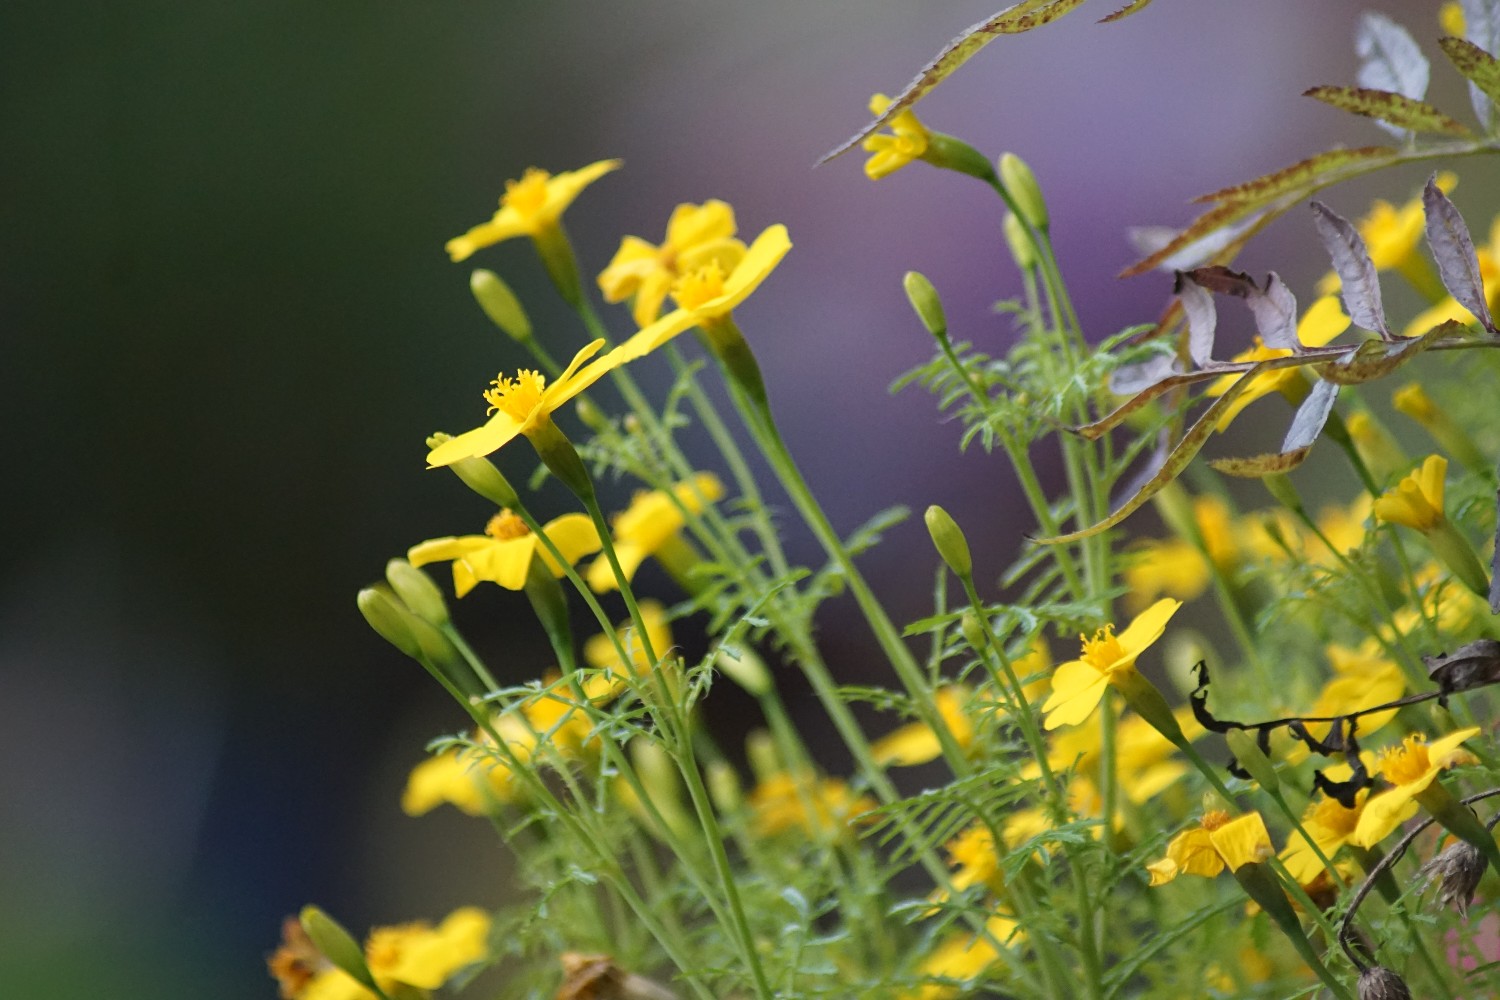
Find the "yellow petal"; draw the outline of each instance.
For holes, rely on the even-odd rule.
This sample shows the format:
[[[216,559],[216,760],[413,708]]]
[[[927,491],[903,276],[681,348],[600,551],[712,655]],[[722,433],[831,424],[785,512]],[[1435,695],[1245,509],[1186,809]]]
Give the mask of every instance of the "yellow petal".
[[[547,183],[547,193],[545,215],[554,220],[568,207],[581,191],[600,177],[622,166],[623,162],[617,159],[599,161],[575,171],[566,171],[553,176]]]
[[[568,564],[574,564],[585,555],[599,551],[601,544],[597,529],[591,518],[583,514],[574,513],[561,516],[542,526],[543,532],[557,547]],[[562,577],[566,570],[556,562],[544,546],[538,545],[537,553],[555,577]]]
[[[935,733],[926,725],[918,722],[902,726],[874,743],[871,747],[872,755],[876,763],[882,766],[913,766],[934,760],[942,753],[941,745]]]
[[[520,215],[511,209],[502,209],[489,221],[469,229],[464,235],[448,240],[444,247],[452,262],[461,262],[479,250],[517,236],[529,235],[530,227]]]
[[[524,588],[531,561],[539,544],[536,536],[528,534],[519,538],[493,541],[490,546],[469,554],[463,561],[478,579],[493,582],[509,590],[518,591]]]
[[[463,558],[470,553],[491,544],[494,540],[482,535],[450,536],[422,541],[408,550],[407,559],[412,565],[417,567],[438,561],[447,561]]]
[[[1311,347],[1325,346],[1348,328],[1352,320],[1343,310],[1340,298],[1336,295],[1324,295],[1315,301],[1304,313],[1297,325],[1297,334],[1302,344]]]
[[[1152,605],[1136,617],[1117,638],[1120,646],[1133,658],[1161,637],[1169,620],[1182,605],[1182,601],[1171,598],[1163,598]]]
[[[1274,855],[1275,851],[1263,819],[1258,812],[1250,812],[1208,833],[1210,841],[1231,871],[1235,871],[1247,864],[1262,862]]]
[[[477,907],[467,907],[454,912],[436,929],[428,930],[406,942],[393,966],[388,971],[389,977],[397,982],[427,990],[437,989],[454,973],[466,966],[483,959],[488,955],[487,939],[491,923],[488,915]]]
[[[1108,686],[1107,676],[1092,665],[1077,659],[1060,665],[1054,673],[1052,693],[1042,707],[1045,717],[1044,728],[1050,730],[1066,725],[1076,725],[1084,721],[1093,713]]]
[[[679,250],[700,244],[733,236],[737,228],[732,207],[722,200],[712,199],[700,205],[680,204],[674,210],[667,225],[666,244]]]
[[[1398,786],[1369,798],[1365,805],[1350,841],[1354,845],[1366,848],[1373,847],[1388,836],[1403,822],[1416,813],[1418,807],[1414,799],[1418,790],[1413,786]]]
[[[453,437],[430,451],[427,457],[428,468],[444,467],[466,458],[489,455],[520,434],[521,424],[503,411],[498,411],[484,425]]]

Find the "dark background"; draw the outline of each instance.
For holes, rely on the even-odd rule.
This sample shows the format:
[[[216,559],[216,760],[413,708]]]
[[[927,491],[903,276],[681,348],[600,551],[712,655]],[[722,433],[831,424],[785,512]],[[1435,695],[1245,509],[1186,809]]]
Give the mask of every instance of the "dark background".
[[[484,381],[524,359],[477,311],[442,242],[489,216],[505,181],[533,163],[557,171],[618,155],[627,165],[583,194],[566,220],[588,275],[603,267],[624,232],[657,241],[673,204],[721,196],[736,206],[745,235],[787,221],[797,248],[739,315],[762,360],[788,438],[843,531],[886,505],[943,503],[968,530],[979,564],[999,571],[1030,526],[1000,460],[955,451],[956,434],[919,390],[890,397],[885,386],[931,350],[901,295],[900,274],[919,268],[943,291],[955,334],[1003,352],[1012,334],[989,305],[1020,290],[999,235],[1000,211],[977,183],[919,165],[872,185],[854,155],[814,170],[813,160],[861,124],[872,91],[893,92],[955,32],[992,12],[987,3],[655,0],[626,4],[539,2],[85,2],[0,8],[0,212],[5,554],[0,583],[0,994],[17,997],[272,997],[262,964],[283,915],[314,899],[358,929],[506,898],[505,869],[486,826],[446,813],[410,821],[396,808],[401,781],[429,737],[462,725],[435,685],[363,626],[352,595],[415,540],[478,529],[487,511],[447,475],[423,472],[424,434],[476,423]],[[1355,1],[1263,0],[1253,6],[1162,0],[1141,16],[1100,27],[1107,2],[1026,37],[1000,39],[920,107],[924,120],[993,154],[1013,149],[1033,164],[1050,199],[1059,254],[1092,338],[1154,317],[1171,290],[1169,277],[1112,278],[1131,258],[1126,225],[1185,223],[1188,197],[1283,165],[1332,144],[1382,142],[1382,133],[1296,95],[1315,83],[1352,83]],[[465,600],[460,620],[508,681],[538,677],[548,660],[523,599],[488,587]],[[900,619],[925,611],[933,558],[918,519],[862,561]],[[512,281],[557,355],[582,342],[522,240],[476,257]],[[1305,218],[1294,212],[1241,259],[1252,272],[1277,267],[1305,302],[1324,263]],[[840,602],[820,622],[840,678],[853,681],[876,660],[856,616]],[[1352,217],[1376,194],[1403,200],[1422,175],[1418,170],[1331,192],[1330,203]],[[1494,209],[1493,166],[1468,166],[1459,207]],[[1437,37],[1430,5],[1389,3],[1423,40]],[[1468,107],[1451,71],[1434,66],[1435,92],[1452,109]],[[519,448],[502,465],[523,482],[533,460]],[[793,550],[813,560],[811,541],[794,531]],[[659,365],[638,372],[660,387]]]

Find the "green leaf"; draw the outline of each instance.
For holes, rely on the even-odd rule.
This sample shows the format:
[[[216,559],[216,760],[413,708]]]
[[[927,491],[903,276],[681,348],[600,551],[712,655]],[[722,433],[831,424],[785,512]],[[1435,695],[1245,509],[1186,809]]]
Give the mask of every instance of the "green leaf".
[[[1379,166],[1396,158],[1397,150],[1387,146],[1367,146],[1358,148],[1328,150],[1258,178],[1197,197],[1194,202],[1248,202],[1259,204],[1289,192],[1297,192],[1319,185],[1319,178],[1353,164]]]
[[[1466,126],[1427,103],[1392,92],[1367,88],[1335,86],[1317,86],[1304,92],[1304,96],[1312,97],[1338,109],[1418,132],[1435,133],[1468,137],[1472,134]]]
[[[861,142],[903,111],[912,106],[986,45],[1001,35],[1022,33],[1048,24],[1081,5],[1086,0],[1053,0],[1049,4],[1036,0],[1024,0],[983,21],[969,27],[942,49],[895,98],[886,110],[853,136],[819,159],[820,164],[839,156]]]
[[[1500,61],[1491,54],[1470,41],[1452,37],[1443,37],[1438,43],[1447,57],[1460,72],[1491,102],[1500,106]],[[1480,124],[1489,125],[1483,119]]]

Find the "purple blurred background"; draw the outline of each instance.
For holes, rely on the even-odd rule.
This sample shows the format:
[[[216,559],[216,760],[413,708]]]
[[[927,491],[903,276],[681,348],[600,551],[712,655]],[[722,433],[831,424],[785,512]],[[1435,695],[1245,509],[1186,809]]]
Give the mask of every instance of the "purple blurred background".
[[[581,196],[566,219],[586,270],[597,272],[626,232],[656,241],[674,204],[720,196],[735,205],[745,234],[786,221],[796,249],[738,316],[762,361],[787,438],[843,531],[887,505],[943,503],[967,529],[980,566],[999,572],[1030,527],[1000,459],[956,451],[957,433],[919,389],[889,396],[888,383],[932,351],[900,292],[903,271],[923,270],[943,293],[954,335],[1002,353],[1012,335],[991,304],[1020,290],[1000,236],[1000,207],[975,181],[916,165],[876,184],[863,178],[858,153],[813,170],[813,160],[862,124],[871,92],[894,92],[954,33],[994,11],[987,3],[839,2],[437,3],[84,3],[0,11],[4,272],[7,548],[0,597],[0,995],[260,998],[275,995],[261,965],[283,915],[314,899],[358,929],[506,898],[507,875],[485,825],[444,813],[410,821],[397,810],[400,784],[428,738],[463,725],[435,685],[363,626],[352,595],[412,542],[479,528],[487,511],[450,477],[422,471],[424,434],[472,424],[485,380],[524,359],[479,313],[442,242],[490,214],[504,181],[533,164],[559,171],[617,155],[627,164]],[[1119,25],[1097,25],[1107,1],[1030,35],[998,40],[920,106],[922,119],[992,155],[1014,150],[1032,164],[1048,196],[1062,264],[1092,339],[1155,317],[1170,293],[1170,277],[1113,278],[1132,258],[1126,226],[1186,223],[1189,197],[1278,167],[1332,145],[1381,142],[1383,133],[1297,95],[1312,84],[1352,82],[1354,19],[1370,6],[1400,16],[1425,43],[1436,38],[1435,4],[1270,0],[1246,6],[1165,0]],[[508,681],[539,676],[548,658],[523,599],[488,588],[465,600],[459,618]],[[934,558],[917,518],[862,561],[900,620],[928,610]],[[558,354],[581,341],[523,240],[478,255],[515,285]],[[1304,298],[1325,265],[1305,218],[1293,212],[1240,259],[1252,273],[1277,268]],[[836,601],[819,622],[841,679],[856,681],[876,658],[852,609]],[[1352,217],[1376,194],[1402,200],[1423,174],[1416,170],[1334,190],[1327,200]],[[1468,167],[1458,204],[1495,209],[1493,166]],[[1434,96],[1454,109],[1468,106],[1454,73],[1435,65]],[[502,463],[521,482],[532,460],[519,449]],[[793,552],[816,560],[811,539],[792,529]],[[667,374],[649,363],[639,377],[659,389]]]

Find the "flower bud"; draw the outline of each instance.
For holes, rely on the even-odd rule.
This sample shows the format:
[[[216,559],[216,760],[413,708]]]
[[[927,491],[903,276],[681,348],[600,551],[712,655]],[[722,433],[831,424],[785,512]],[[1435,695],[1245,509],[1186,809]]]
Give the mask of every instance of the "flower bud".
[[[449,613],[440,590],[427,574],[404,559],[391,559],[386,566],[386,579],[397,596],[409,610],[434,626],[441,627],[449,622]]]
[[[1273,764],[1257,743],[1256,739],[1243,730],[1234,729],[1225,733],[1225,740],[1237,763],[1268,793],[1276,793],[1279,788],[1279,780]]]
[[[357,596],[357,606],[369,624],[376,632],[409,657],[416,658],[420,656],[421,648],[410,626],[412,615],[386,585],[377,585],[360,590]]]
[[[947,330],[946,319],[939,295],[929,280],[919,272],[910,271],[905,274],[903,281],[904,290],[912,307],[929,333],[938,338],[946,338]]]
[[[716,652],[714,662],[716,668],[753,696],[760,697],[769,693],[773,686],[773,680],[765,663],[754,651],[742,646],[732,649],[720,645]]]
[[[972,573],[972,560],[968,544],[961,529],[946,511],[938,505],[931,505],[925,513],[925,521],[934,545],[938,553],[953,572],[962,578],[968,579]]]
[[[1467,918],[1467,911],[1488,865],[1481,851],[1469,843],[1461,841],[1447,848],[1421,867],[1417,875],[1425,887],[1435,880],[1439,883],[1437,902],[1443,906],[1453,906],[1463,918]]]
[[[965,639],[976,652],[982,653],[987,647],[987,636],[979,617],[971,610],[964,612],[960,620],[960,628]]]
[[[596,433],[602,433],[609,429],[609,419],[606,413],[595,403],[586,396],[579,398],[575,406],[575,411],[581,422]]]
[[[706,767],[706,780],[710,797],[719,812],[728,815],[735,814],[743,804],[742,788],[738,775],[733,766],[722,760],[709,761]]]
[[[506,509],[515,509],[521,506],[518,495],[495,465],[488,458],[470,457],[459,460],[448,466],[462,482],[477,494]],[[431,449],[451,439],[451,435],[436,433],[426,439],[427,448]]]
[[[322,954],[335,966],[359,982],[372,989],[376,988],[375,980],[368,967],[362,949],[348,931],[316,906],[306,905],[301,912],[299,920],[304,932]]]
[[[1015,203],[1016,209],[1023,220],[1039,232],[1047,231],[1050,221],[1046,205],[1036,178],[1030,167],[1015,154],[1007,152],[999,159],[999,172],[1004,186]]]
[[[1004,219],[1003,230],[1008,247],[1018,267],[1024,272],[1036,266],[1038,262],[1035,245],[1023,222],[1014,213],[1008,212]]]
[[[758,782],[768,781],[781,772],[782,766],[772,736],[764,730],[754,730],[746,736],[746,755],[752,772]]]
[[[1365,411],[1356,411],[1345,418],[1345,424],[1350,438],[1358,454],[1370,471],[1377,483],[1383,485],[1399,477],[1412,462],[1395,440]]]
[[[1357,985],[1358,1000],[1411,1000],[1411,993],[1403,979],[1393,971],[1382,966],[1373,966],[1361,972]]]
[[[494,272],[484,269],[477,269],[471,273],[470,284],[471,292],[489,319],[515,340],[524,342],[532,338],[532,327],[522,305],[510,287]]]

